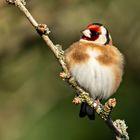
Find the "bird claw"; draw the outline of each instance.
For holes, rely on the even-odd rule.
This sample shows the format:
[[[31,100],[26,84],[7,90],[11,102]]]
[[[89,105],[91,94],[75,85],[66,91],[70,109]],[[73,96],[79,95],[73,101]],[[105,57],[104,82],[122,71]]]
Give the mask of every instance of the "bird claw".
[[[105,102],[104,109],[105,111],[109,113],[107,114],[110,114],[112,110],[116,105],[116,99],[114,98],[109,99],[106,103]]]
[[[95,109],[96,108],[97,108],[100,103],[100,100],[98,99],[96,100],[95,100],[93,105]]]
[[[113,108],[116,106],[116,102],[117,103],[115,98],[112,98],[108,100],[108,105]]]

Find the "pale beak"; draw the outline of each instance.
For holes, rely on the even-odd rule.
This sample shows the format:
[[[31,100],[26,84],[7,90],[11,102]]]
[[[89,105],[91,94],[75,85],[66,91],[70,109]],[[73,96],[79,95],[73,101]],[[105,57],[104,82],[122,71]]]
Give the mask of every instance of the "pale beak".
[[[82,31],[82,34],[86,37],[91,38],[91,33],[89,29],[86,29]]]

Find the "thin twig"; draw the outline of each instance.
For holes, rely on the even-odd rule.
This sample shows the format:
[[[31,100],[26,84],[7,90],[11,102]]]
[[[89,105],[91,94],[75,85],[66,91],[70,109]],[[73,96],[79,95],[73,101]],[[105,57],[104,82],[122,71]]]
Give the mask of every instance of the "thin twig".
[[[73,77],[71,77],[65,62],[64,52],[61,47],[60,45],[54,45],[48,35],[50,31],[49,31],[48,27],[42,24],[38,24],[37,22],[30,13],[25,6],[26,4],[25,0],[5,0],[10,4],[12,4],[18,7],[25,15],[32,25],[37,31],[42,38],[51,50],[59,62],[64,72],[65,76],[64,80],[70,84],[77,92],[78,96],[82,103],[83,102],[87,102],[90,106],[94,108],[99,116],[104,120],[109,127],[114,133],[116,137],[116,139],[125,140],[129,140],[129,137],[127,131],[126,132],[127,127],[124,121],[118,120],[117,120],[113,122],[111,118],[110,119],[110,114],[112,110],[115,106],[116,104],[116,100],[114,99],[109,99],[104,106],[100,102],[98,106],[96,105],[95,104],[92,98],[90,98],[89,93],[88,93],[79,86]]]

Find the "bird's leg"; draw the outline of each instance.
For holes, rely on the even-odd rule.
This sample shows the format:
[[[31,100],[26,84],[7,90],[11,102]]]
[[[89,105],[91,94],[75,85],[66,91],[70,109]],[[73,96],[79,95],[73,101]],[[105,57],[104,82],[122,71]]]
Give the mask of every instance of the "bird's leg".
[[[94,104],[93,105],[95,109],[99,106],[97,105],[100,105],[100,101],[101,100],[98,99],[94,100]]]
[[[111,98],[105,103],[104,107],[104,111],[108,112],[110,114],[112,110],[116,105],[116,103],[117,103],[115,98]]]
[[[110,114],[112,110],[116,105],[116,100],[114,97],[112,100],[112,98],[108,100],[105,104],[105,105],[100,104],[99,102],[99,105],[97,101],[98,106],[95,107],[97,113],[102,116],[102,119],[106,121],[109,119]]]

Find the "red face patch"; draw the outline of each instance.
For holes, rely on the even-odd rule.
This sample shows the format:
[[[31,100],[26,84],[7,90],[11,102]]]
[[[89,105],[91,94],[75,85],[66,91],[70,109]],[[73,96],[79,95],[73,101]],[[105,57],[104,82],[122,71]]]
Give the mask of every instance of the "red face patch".
[[[89,38],[83,35],[82,39],[92,41],[94,41],[98,39],[100,32],[101,34],[100,26],[99,25],[89,24],[87,27],[87,29],[89,29],[91,33],[91,38]]]
[[[83,36],[82,39],[90,41],[96,41],[94,40],[98,39],[99,36],[93,36],[90,38]]]
[[[100,33],[101,32],[100,27],[99,25],[90,24],[86,27],[90,30],[93,31]]]

